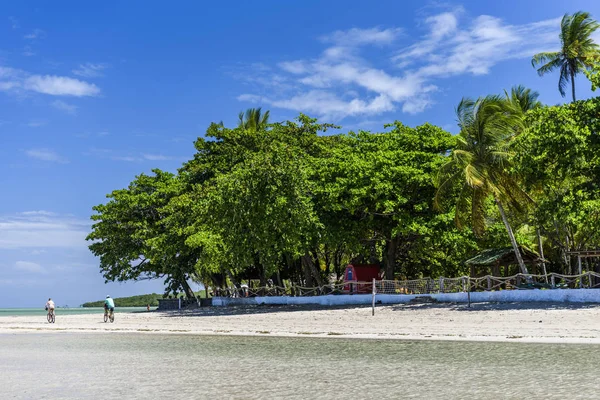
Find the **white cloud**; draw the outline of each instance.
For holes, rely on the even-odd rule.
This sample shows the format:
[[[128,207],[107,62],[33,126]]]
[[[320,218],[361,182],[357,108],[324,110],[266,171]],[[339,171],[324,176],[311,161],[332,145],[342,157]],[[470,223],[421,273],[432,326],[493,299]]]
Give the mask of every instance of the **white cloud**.
[[[81,221],[69,216],[36,214],[30,215],[21,214],[6,216],[0,216],[0,249],[37,249],[38,251],[45,248],[80,248],[86,245],[85,238],[90,230],[90,223],[87,221]]]
[[[46,75],[34,75],[25,79],[23,88],[37,92],[51,95],[80,97],[85,96],[96,96],[100,91],[96,85],[75,79],[66,77]]]
[[[59,96],[72,96],[76,97],[95,96],[99,94],[100,90],[96,85],[80,80],[63,76],[43,75],[31,75],[25,71],[9,67],[0,66],[0,91],[12,91],[16,92],[23,91],[31,91],[44,94]]]
[[[347,46],[351,47],[372,44],[384,45],[392,43],[397,37],[401,33],[401,29],[398,28],[382,29],[376,27],[365,29],[354,28],[344,31],[339,30],[327,35],[323,36],[321,40],[328,43],[332,43],[341,46]]]
[[[117,161],[133,162],[137,162],[141,161],[141,158],[140,157],[128,156],[112,156],[111,159]]]
[[[15,269],[22,271],[41,274],[45,274],[48,272],[39,264],[34,262],[24,261],[17,261],[15,264]]]
[[[147,160],[154,161],[160,161],[169,160],[172,158],[171,157],[160,154],[143,154],[143,158]]]
[[[109,136],[110,134],[110,132],[106,131],[102,131],[95,133],[89,132],[79,133],[74,135],[75,137],[82,138],[98,137],[102,137]]]
[[[7,88],[1,90],[7,90],[11,88],[15,85],[20,85],[19,81],[23,79],[24,75],[25,75],[23,71],[14,68],[8,67],[0,66],[0,83],[8,85]]]
[[[36,54],[31,48],[30,46],[25,46],[23,50],[22,55],[28,57],[35,56]]]
[[[51,103],[51,105],[55,108],[68,114],[75,115],[78,107],[74,105],[70,104],[67,103],[61,100],[57,100]]]
[[[169,156],[161,154],[145,153],[139,156],[137,155],[128,155],[124,156],[120,155],[114,155],[109,158],[116,161],[134,162],[153,161],[164,161],[171,160],[174,158]]]
[[[291,98],[282,100],[277,100],[249,95],[241,95],[237,99],[254,102],[263,102],[275,107],[316,114],[335,119],[343,118],[347,116],[379,114],[385,112],[394,110],[393,104],[384,94],[371,99],[363,100],[356,98],[345,100],[332,93],[321,90],[313,90],[308,92],[296,95]]]
[[[57,216],[57,214],[56,213],[44,210],[36,210],[32,211],[27,211],[19,213],[19,215],[28,216],[44,216],[48,217],[53,216]]]
[[[461,7],[453,10],[428,16],[422,19],[426,34],[400,46],[395,42],[401,32],[414,32],[414,29],[389,28],[352,29],[334,32],[321,38],[322,42],[329,44],[317,58],[298,59],[276,63],[278,68],[261,74],[259,79],[255,79],[253,70],[243,75],[243,80],[247,82],[254,80],[257,90],[247,90],[236,98],[240,101],[266,104],[270,106],[340,119],[348,116],[375,115],[400,109],[405,113],[417,114],[433,104],[433,93],[444,84],[443,79],[458,75],[485,75],[497,64],[510,59],[528,59],[537,52],[557,49],[560,18],[551,19],[519,25],[511,25],[493,16],[483,15],[467,20]],[[278,85],[276,91],[272,90],[271,76],[276,75],[286,85]],[[371,46],[368,57],[362,54],[365,46]],[[383,44],[389,47],[383,52],[379,49]]]
[[[45,33],[43,30],[39,29],[34,29],[31,33],[24,35],[24,39],[33,40],[37,39],[41,39],[45,37]]]
[[[45,121],[31,121],[27,123],[27,126],[32,128],[36,128],[41,127],[46,125],[48,123]]]
[[[30,149],[25,152],[28,157],[44,161],[62,163],[68,163],[68,160],[59,155],[54,151],[49,149],[41,148],[36,149]]]
[[[18,19],[17,18],[13,16],[8,16],[9,20],[11,23],[11,25],[12,29],[16,29],[20,28],[20,24]]]
[[[558,34],[560,23],[560,18],[519,25],[505,24],[501,19],[483,14],[473,19],[470,25],[460,30],[458,23],[459,12],[441,14],[427,19],[429,33],[422,39],[399,52],[394,58],[399,67],[415,66],[417,75],[431,79],[435,77],[445,77],[463,74],[481,75],[489,73],[490,69],[500,62],[510,59],[529,58],[536,52],[554,50],[558,47]]]
[[[282,62],[277,65],[285,71],[294,74],[302,74],[306,72],[307,71],[307,67],[304,61],[300,60],[295,60],[297,61]]]
[[[101,63],[86,63],[84,64],[80,64],[78,69],[72,70],[73,74],[84,77],[90,78],[103,76],[102,71],[109,67],[107,64]]]

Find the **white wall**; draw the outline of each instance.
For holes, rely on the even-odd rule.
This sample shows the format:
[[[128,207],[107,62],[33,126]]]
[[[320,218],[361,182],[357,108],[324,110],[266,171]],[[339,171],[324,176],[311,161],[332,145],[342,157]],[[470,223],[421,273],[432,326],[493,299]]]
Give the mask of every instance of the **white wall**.
[[[584,303],[600,303],[600,289],[557,289],[553,290],[512,290],[488,292],[471,292],[471,302],[561,302]],[[371,304],[373,297],[369,294],[362,294],[358,295],[331,295],[304,297],[270,296],[243,298],[213,297],[212,306],[247,305],[296,305],[309,304],[326,306],[331,305],[364,305]],[[441,302],[467,303],[467,292],[462,293],[446,293],[423,295],[394,295],[386,294],[376,295],[376,303],[381,304],[397,304],[406,303],[416,297],[423,296],[429,296]]]

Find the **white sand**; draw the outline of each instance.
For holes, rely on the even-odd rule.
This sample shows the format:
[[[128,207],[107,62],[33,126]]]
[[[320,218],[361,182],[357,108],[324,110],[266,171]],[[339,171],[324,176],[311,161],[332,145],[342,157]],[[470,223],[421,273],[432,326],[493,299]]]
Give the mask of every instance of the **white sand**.
[[[517,304],[486,304],[474,304],[470,309],[465,305],[441,304],[378,306],[373,317],[369,307],[334,308],[293,306],[213,307],[193,311],[167,312],[119,313],[117,308],[115,323],[103,323],[101,314],[73,315],[61,315],[58,309],[56,324],[47,324],[44,316],[0,317],[0,333],[53,332],[127,332],[232,335],[245,335],[354,338],[406,339],[541,342],[574,343],[600,343],[600,305],[574,305],[539,303]]]

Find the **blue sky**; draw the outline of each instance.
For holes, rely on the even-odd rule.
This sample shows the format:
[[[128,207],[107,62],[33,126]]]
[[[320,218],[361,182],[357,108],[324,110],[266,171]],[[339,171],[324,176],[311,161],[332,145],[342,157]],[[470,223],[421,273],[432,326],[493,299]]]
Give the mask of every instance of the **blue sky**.
[[[173,171],[194,154],[193,142],[213,120],[233,125],[240,110],[260,106],[271,110],[273,120],[292,119],[300,112],[352,129],[376,130],[396,119],[413,126],[428,121],[456,133],[453,109],[462,97],[496,93],[520,83],[539,91],[542,102],[553,104],[564,102],[557,90],[557,74],[539,78],[529,62],[535,52],[557,49],[560,16],[583,9],[600,18],[600,3],[589,1],[470,1],[457,3],[386,1],[303,1],[218,2],[164,2],[142,1],[88,3],[79,1],[47,2],[5,2],[0,10],[0,221],[0,307],[39,306],[51,295],[59,305],[76,305],[110,294],[114,297],[162,290],[162,281],[104,285],[96,260],[89,252],[84,239],[90,228],[91,207],[104,201],[106,193],[125,186],[136,175],[156,167]],[[577,78],[578,98],[592,96],[586,79]]]

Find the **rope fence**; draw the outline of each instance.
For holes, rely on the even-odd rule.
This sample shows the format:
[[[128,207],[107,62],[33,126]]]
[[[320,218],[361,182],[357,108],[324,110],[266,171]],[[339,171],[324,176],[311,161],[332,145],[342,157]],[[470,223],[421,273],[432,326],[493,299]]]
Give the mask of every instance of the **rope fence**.
[[[378,280],[374,282],[348,282],[327,284],[319,287],[304,287],[296,285],[257,287],[248,287],[244,285],[239,288],[214,289],[212,295],[216,297],[246,297],[269,296],[292,296],[296,297],[315,296],[335,294],[370,294],[374,291],[379,294],[423,294],[469,292],[509,290],[538,289],[589,288],[600,288],[600,273],[590,271],[577,275],[566,275],[555,273],[551,273],[543,275],[523,274],[520,273],[509,277],[496,277],[489,275],[478,277],[439,278],[435,279],[427,278],[412,280]]]

